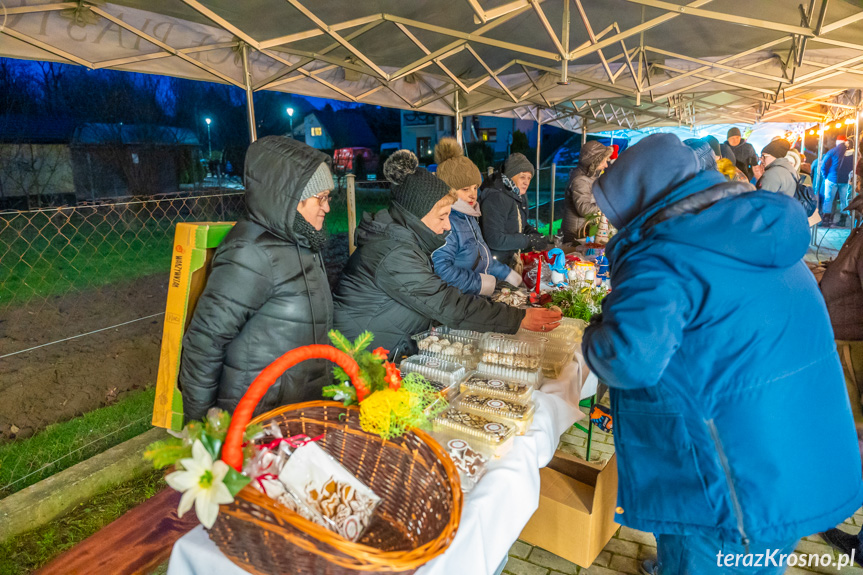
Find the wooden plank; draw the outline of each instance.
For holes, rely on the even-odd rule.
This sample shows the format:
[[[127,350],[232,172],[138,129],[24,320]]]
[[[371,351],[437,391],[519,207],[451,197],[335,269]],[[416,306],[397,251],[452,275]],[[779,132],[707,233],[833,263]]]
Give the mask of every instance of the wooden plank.
[[[176,516],[181,493],[165,487],[161,492],[116,520],[71,549],[63,553],[41,569],[34,575],[90,575],[94,573],[118,575],[146,574],[167,560],[175,541],[196,526],[198,522],[193,510],[186,514],[182,520]]]

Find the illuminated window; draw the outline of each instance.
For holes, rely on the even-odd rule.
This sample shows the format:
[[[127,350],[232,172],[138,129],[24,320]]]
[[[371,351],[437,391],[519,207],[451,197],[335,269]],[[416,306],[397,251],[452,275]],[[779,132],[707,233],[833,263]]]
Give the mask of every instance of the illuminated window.
[[[320,127],[312,127],[311,130],[311,134],[313,137],[316,136],[322,136],[322,128]]]
[[[479,134],[482,141],[487,142],[497,142],[497,132],[496,128],[485,128],[479,130]]]

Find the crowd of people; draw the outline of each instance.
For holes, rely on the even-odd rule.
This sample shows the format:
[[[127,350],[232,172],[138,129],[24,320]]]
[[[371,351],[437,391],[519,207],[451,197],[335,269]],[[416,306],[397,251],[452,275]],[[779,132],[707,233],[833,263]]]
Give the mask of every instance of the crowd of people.
[[[846,303],[827,303],[803,260],[810,239],[807,210],[796,195],[805,159],[784,140],[773,140],[758,154],[735,127],[722,144],[715,137],[682,141],[670,134],[649,135],[612,161],[615,151],[595,140],[584,145],[566,191],[563,233],[566,242],[584,237],[600,212],[617,231],[606,247],[612,288],[584,335],[582,350],[588,366],[610,389],[619,477],[617,522],[657,535],[658,558],[641,566],[647,574],[782,573],[785,567],[750,569],[717,564],[717,554],[791,553],[801,537],[831,529],[856,511],[863,500],[861,462],[849,398],[835,340],[841,336],[833,315],[848,320],[847,305],[863,309],[863,234],[853,233],[857,248],[843,254],[828,274],[857,274],[856,288],[835,288]],[[333,293],[327,281],[321,254],[332,183],[330,158],[292,138],[266,137],[250,145],[245,166],[247,211],[216,251],[210,275],[185,336],[179,381],[187,419],[200,419],[215,405],[231,412],[255,376],[285,350],[325,341],[331,327],[352,338],[368,330],[393,359],[416,352],[411,336],[438,324],[484,332],[549,331],[558,326],[561,312],[538,308],[518,309],[488,299],[500,282],[520,286],[519,253],[549,248],[545,238],[528,222],[526,192],[536,170],[523,154],[511,154],[487,181],[455,140],[443,139],[435,150],[437,174],[425,170],[413,153],[402,149],[387,160],[383,172],[392,185],[391,206],[375,214],[364,214],[356,232],[356,247]],[[287,371],[259,404],[258,413],[281,405],[317,399],[329,377],[326,364],[310,360]],[[815,171],[825,179],[823,214],[832,220],[834,199],[848,207],[848,141],[829,151]],[[830,422],[830,442],[803,422],[817,418]],[[838,546],[850,542],[830,530],[824,537]],[[863,340],[853,329],[846,337]],[[817,452],[818,464],[805,459]]]

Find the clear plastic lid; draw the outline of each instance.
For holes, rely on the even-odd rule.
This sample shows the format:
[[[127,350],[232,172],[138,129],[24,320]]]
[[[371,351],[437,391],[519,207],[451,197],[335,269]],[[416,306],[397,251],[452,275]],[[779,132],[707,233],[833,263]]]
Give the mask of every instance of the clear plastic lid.
[[[478,374],[483,376],[502,379],[524,383],[534,387],[540,387],[542,374],[540,365],[534,368],[521,368],[511,367],[485,362],[479,362],[477,368]]]
[[[471,392],[483,395],[500,398],[506,400],[524,404],[529,402],[533,393],[533,386],[525,383],[500,379],[493,376],[491,377],[477,374],[471,376],[461,383],[460,388],[462,393],[467,393]]]
[[[563,318],[560,323],[560,326],[551,331],[541,333],[520,328],[516,335],[520,338],[527,339],[546,339],[548,342],[547,347],[557,342],[562,342],[566,344],[579,344],[587,324],[584,320],[569,318]]]
[[[478,441],[474,439],[466,439],[459,437],[452,437],[450,433],[434,433],[433,437],[441,444],[453,461],[459,473],[462,492],[468,494],[484,475],[490,460],[494,455],[492,451],[479,445]]]
[[[411,337],[416,341],[420,354],[448,361],[456,362],[472,369],[476,367],[478,359],[478,346],[480,333],[463,330],[455,330],[444,327],[438,327],[417,334]]]
[[[443,432],[475,443],[490,451],[495,457],[500,457],[506,454],[511,447],[516,431],[513,425],[492,420],[478,414],[465,412],[454,408],[450,408],[433,420],[433,427],[436,432]]]
[[[459,410],[480,415],[492,420],[510,424],[515,426],[518,435],[524,435],[532,423],[536,405],[531,401],[524,404],[470,392],[461,394],[456,401],[455,405]]]
[[[486,333],[480,338],[479,348],[483,355],[490,353],[520,357],[526,359],[535,359],[538,363],[541,359],[544,353],[544,342],[537,339],[529,338],[523,338],[494,333]]]
[[[430,381],[441,383],[447,388],[456,385],[467,377],[468,372],[464,365],[424,355],[415,355],[403,360],[400,365],[400,369],[404,374],[415,372],[420,374]]]

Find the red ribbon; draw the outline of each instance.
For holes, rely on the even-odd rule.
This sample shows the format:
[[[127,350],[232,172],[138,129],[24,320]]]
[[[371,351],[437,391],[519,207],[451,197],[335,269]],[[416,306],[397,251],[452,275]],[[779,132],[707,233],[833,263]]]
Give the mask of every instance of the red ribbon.
[[[314,438],[310,438],[304,434],[299,434],[288,438],[278,438],[268,443],[256,446],[259,450],[268,449],[273,450],[282,442],[286,443],[291,447],[295,449],[308,443],[317,441],[323,438],[325,434],[322,434]]]

